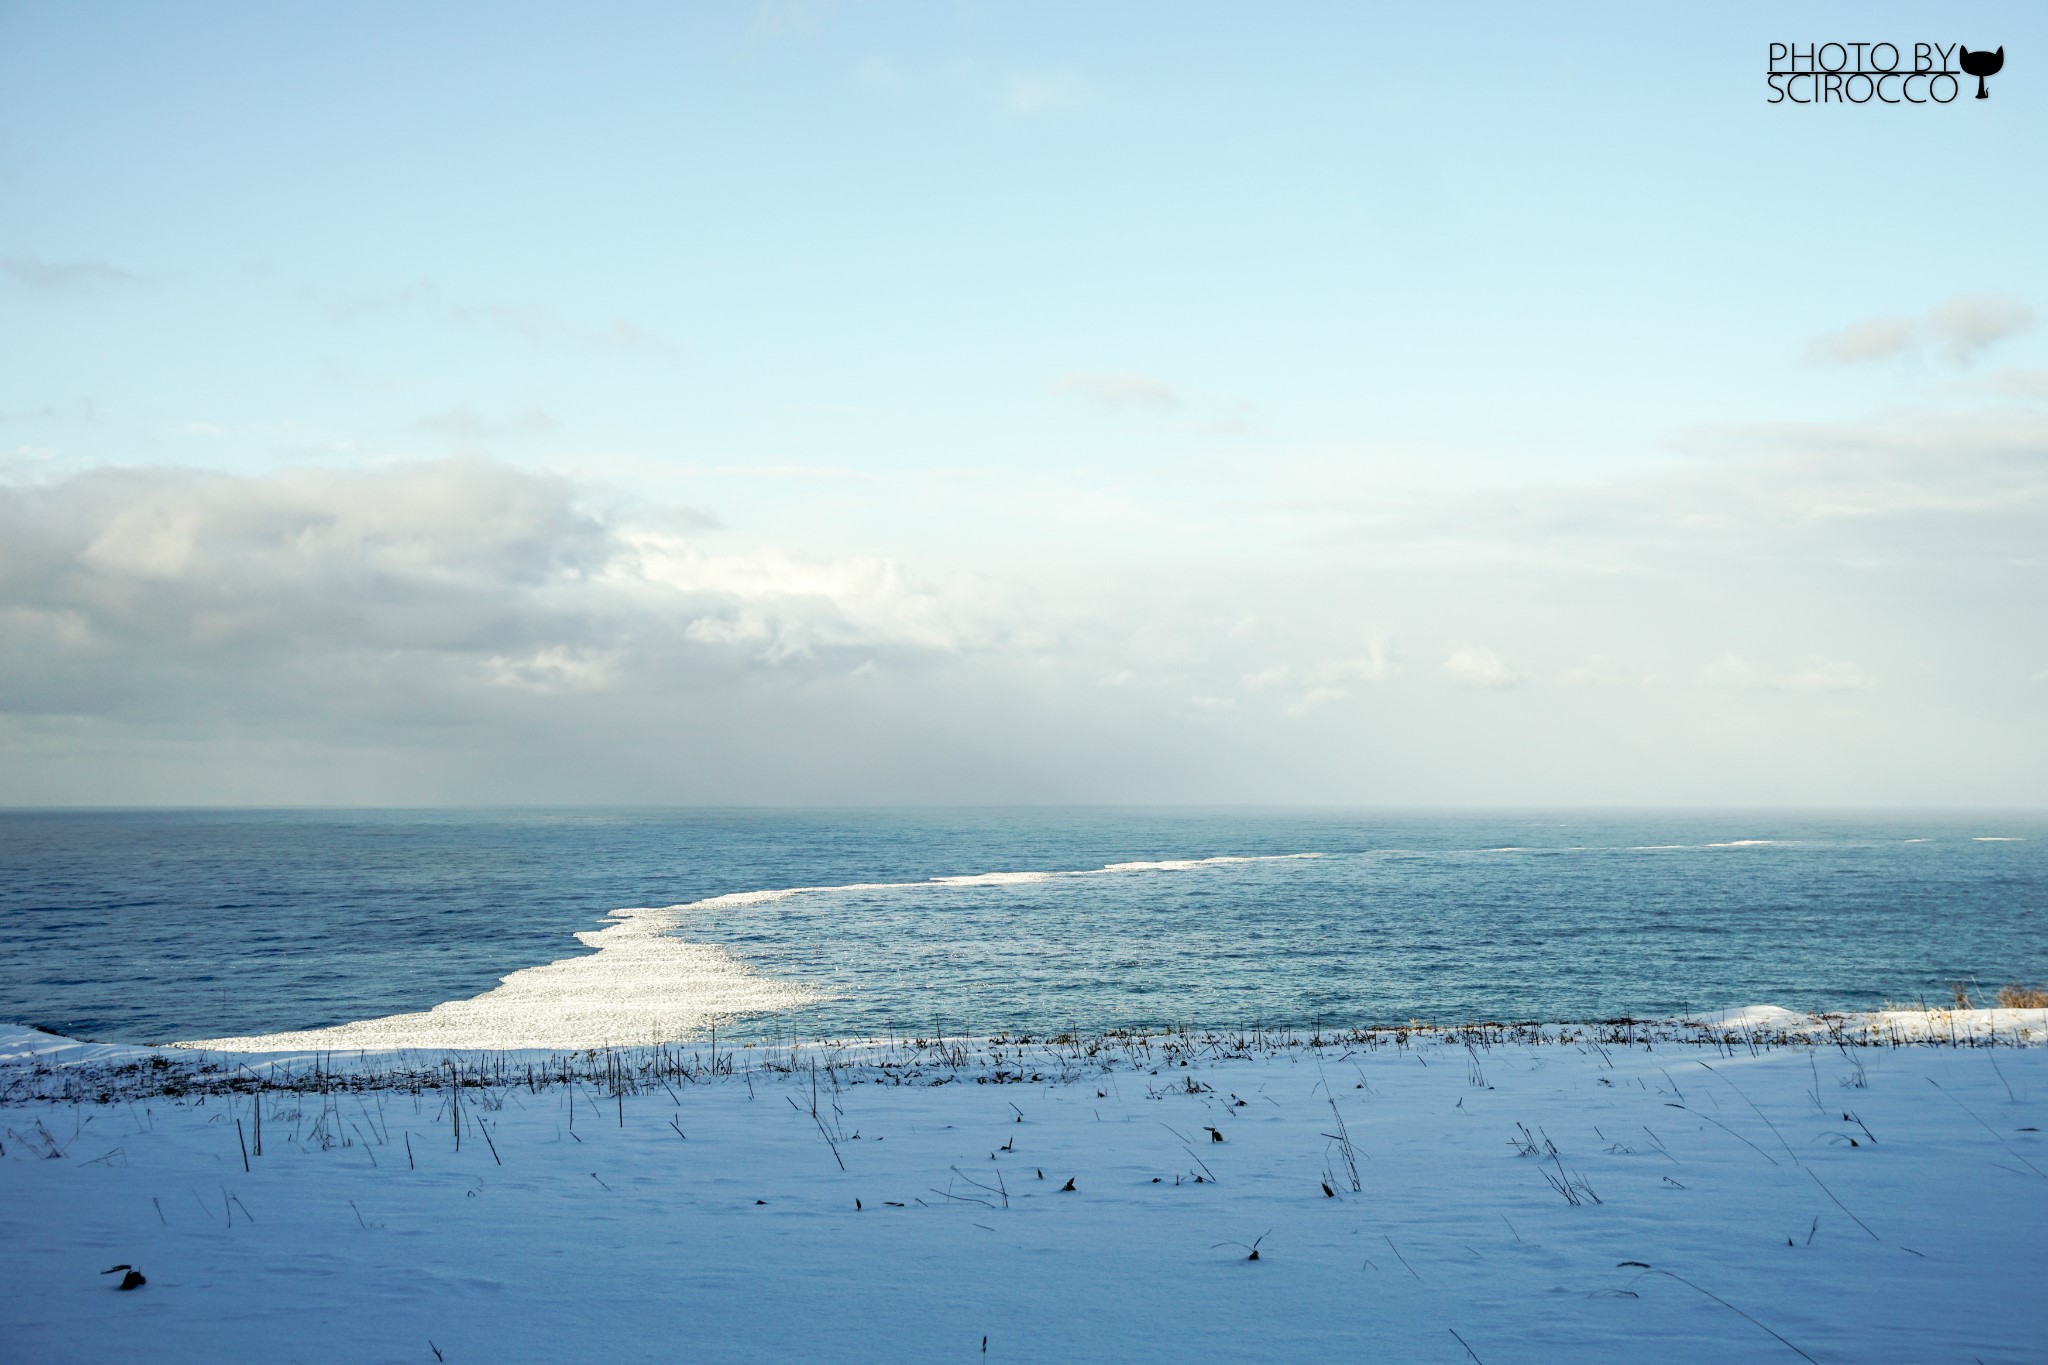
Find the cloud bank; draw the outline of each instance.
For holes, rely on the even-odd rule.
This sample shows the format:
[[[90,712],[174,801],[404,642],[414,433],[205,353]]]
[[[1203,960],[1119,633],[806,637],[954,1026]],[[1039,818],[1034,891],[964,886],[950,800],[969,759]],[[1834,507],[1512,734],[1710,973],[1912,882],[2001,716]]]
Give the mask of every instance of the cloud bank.
[[[1269,487],[1314,486],[1313,501],[1218,501],[1186,470],[1083,492],[1071,480],[951,483],[875,475],[850,502],[839,485],[798,479],[822,508],[873,507],[884,520],[822,542],[789,516],[728,518],[482,458],[237,474],[187,468],[104,467],[0,487],[0,800],[1385,801],[1673,799],[1669,773],[1685,773],[1682,800],[1996,798],[2037,790],[2039,635],[2024,628],[2048,598],[2048,414],[2023,407],[1695,431],[1682,454],[1606,477],[1407,483],[1357,458],[1260,470]],[[456,437],[541,418],[452,408],[445,427]]]
[[[454,460],[349,472],[299,470],[255,478],[191,470],[102,469],[46,487],[0,489],[0,706],[13,713],[177,716],[196,713],[358,712],[376,696],[416,714],[453,715],[490,694],[660,691],[709,675],[842,673],[881,662],[908,667],[972,647],[940,598],[885,559],[815,559],[769,551],[715,553],[670,529],[638,525],[584,505],[568,481],[482,461]]]

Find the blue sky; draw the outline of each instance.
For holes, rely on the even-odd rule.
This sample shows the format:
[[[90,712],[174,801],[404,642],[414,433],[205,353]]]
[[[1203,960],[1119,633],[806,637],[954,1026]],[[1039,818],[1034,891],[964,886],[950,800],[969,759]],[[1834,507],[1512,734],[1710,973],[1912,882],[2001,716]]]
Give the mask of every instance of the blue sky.
[[[0,800],[1161,800],[2038,803],[2048,799],[2041,545],[2048,542],[2048,254],[2040,249],[2047,21],[2038,7],[1237,6],[0,6],[0,532]],[[2009,49],[1991,99],[1934,107],[1767,105],[1767,43],[1927,39]]]

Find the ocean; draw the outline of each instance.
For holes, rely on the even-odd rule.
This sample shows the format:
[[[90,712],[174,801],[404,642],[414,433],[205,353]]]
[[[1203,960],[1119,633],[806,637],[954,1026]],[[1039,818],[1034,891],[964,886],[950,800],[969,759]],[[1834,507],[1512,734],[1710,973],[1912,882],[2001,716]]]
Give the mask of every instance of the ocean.
[[[1955,982],[1984,997],[2005,981],[2048,982],[2048,817],[2016,813],[1406,812],[1271,809],[251,811],[0,811],[0,1017],[84,1038],[154,1042],[316,1028],[413,1012],[491,992],[507,974],[597,952],[579,940],[624,908],[685,906],[657,921],[660,934],[715,948],[799,1001],[726,1024],[732,1037],[855,1037],[1172,1027],[1335,1027],[1402,1022],[1646,1017],[1761,1002],[1810,1011],[1949,999]],[[578,989],[603,992],[609,977],[592,971]]]

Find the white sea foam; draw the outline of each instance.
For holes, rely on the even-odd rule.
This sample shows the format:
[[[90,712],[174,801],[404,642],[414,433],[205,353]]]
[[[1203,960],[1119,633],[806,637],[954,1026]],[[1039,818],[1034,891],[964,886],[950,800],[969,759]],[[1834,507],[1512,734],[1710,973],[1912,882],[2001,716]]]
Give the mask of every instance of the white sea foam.
[[[1790,841],[1768,839],[1743,839],[1706,844],[1707,848],[1733,848],[1781,845]]]
[[[701,902],[695,907],[613,911],[611,926],[575,935],[597,952],[510,973],[497,987],[474,998],[443,1003],[427,1011],[358,1021],[331,1027],[254,1036],[205,1039],[182,1045],[236,1051],[528,1048],[569,1049],[666,1041],[694,1034],[730,1018],[800,1006],[825,997],[807,987],[762,976],[717,947],[683,940],[670,934],[684,909],[708,907],[717,902]],[[775,898],[776,892],[718,898],[728,906]]]
[[[1277,861],[1290,861],[1322,858],[1326,855],[1319,852],[1297,853],[1273,855],[1234,855],[1194,859],[1126,862],[1107,865],[1096,873],[1078,873],[1058,874],[1080,876],[1145,871],[1182,871],[1211,866]]]
[[[2012,836],[1974,836],[1972,841],[1979,842],[2017,842],[2022,840]]]
[[[1322,857],[1319,852],[1120,863],[1093,870],[1001,872],[936,878],[915,882],[866,883],[747,891],[667,907],[616,910],[607,927],[574,935],[596,952],[512,972],[489,992],[422,1011],[305,1030],[188,1041],[177,1046],[242,1052],[390,1050],[565,1049],[671,1041],[691,1036],[734,1018],[789,1009],[833,998],[807,986],[762,975],[717,946],[689,941],[675,935],[689,917],[815,894],[902,892],[948,887],[994,887],[1145,872],[1179,872],[1220,865]]]

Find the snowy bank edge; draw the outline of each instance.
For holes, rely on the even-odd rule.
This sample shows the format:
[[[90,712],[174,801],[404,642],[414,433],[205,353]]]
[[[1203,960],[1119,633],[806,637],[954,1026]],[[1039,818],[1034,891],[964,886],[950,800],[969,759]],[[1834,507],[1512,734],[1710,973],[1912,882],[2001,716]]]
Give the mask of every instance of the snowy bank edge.
[[[2048,1047],[2048,1008],[1922,1008],[1810,1015],[1773,1006],[1748,1006],[1657,1020],[1617,1019],[1573,1022],[1386,1025],[1340,1030],[1185,1030],[975,1037],[737,1042],[704,1037],[659,1044],[633,1043],[567,1048],[403,1048],[336,1050],[231,1051],[176,1044],[109,1043],[75,1039],[33,1026],[0,1025],[0,1081],[0,1099],[18,1089],[22,1073],[155,1073],[174,1083],[191,1084],[204,1075],[224,1087],[294,1085],[307,1077],[352,1078],[357,1084],[415,1086],[426,1076],[485,1068],[584,1071],[602,1057],[640,1068],[663,1065],[705,1075],[790,1073],[813,1065],[890,1073],[942,1071],[982,1079],[1044,1079],[1048,1069],[1067,1077],[1160,1057],[1197,1056],[1212,1060],[1279,1052],[1429,1044],[1452,1046],[1633,1046],[1659,1043],[1718,1047],[1833,1046]]]

